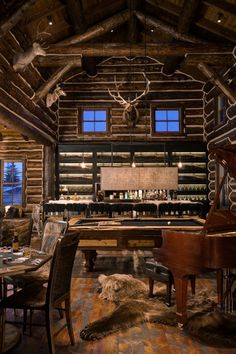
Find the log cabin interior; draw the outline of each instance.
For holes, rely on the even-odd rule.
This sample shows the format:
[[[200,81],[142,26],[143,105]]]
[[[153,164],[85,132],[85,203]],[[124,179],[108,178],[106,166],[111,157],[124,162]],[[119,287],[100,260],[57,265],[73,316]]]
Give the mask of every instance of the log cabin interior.
[[[177,272],[167,255],[178,250],[178,242],[174,243],[167,252],[168,245],[157,241],[153,235],[156,231],[159,238],[175,238],[177,229],[187,233],[186,228],[174,228],[174,235],[168,235],[168,231],[150,230],[145,245],[149,252],[159,247],[154,256],[174,274],[179,323],[183,324],[187,321],[183,302],[178,295],[186,287],[187,275],[203,273],[209,268],[215,272],[210,280],[202,277],[196,279],[196,287],[214,289],[230,275],[235,280],[235,275],[228,270],[235,267],[236,236],[227,233],[235,231],[236,217],[236,154],[236,0],[112,0],[0,0],[0,150],[1,180],[0,195],[3,220],[5,206],[14,206],[23,212],[23,219],[32,216],[35,207],[39,206],[39,224],[34,223],[32,241],[37,243],[42,235],[44,221],[53,214],[58,218],[71,219],[75,216],[90,220],[95,216],[107,223],[115,217],[124,218],[132,215],[134,219],[151,217],[168,219],[168,228],[173,217],[184,219],[201,217],[201,237],[207,237],[207,232],[226,233],[228,242],[224,249],[225,238],[217,244],[203,240],[208,260],[197,259],[195,266],[183,262],[186,272]],[[57,353],[172,353],[176,352],[219,353],[233,352],[224,342],[220,349],[187,336],[176,327],[169,327],[164,324],[143,324],[92,343],[81,340],[79,332],[86,324],[107,313],[102,312],[104,305],[96,293],[97,277],[104,269],[93,269],[97,251],[91,246],[88,253],[86,247],[96,231],[92,230],[88,241],[82,230],[78,259],[85,256],[87,272],[78,269],[84,265],[76,258],[72,282],[72,293],[76,305],[72,312],[76,344],[69,347],[66,330],[55,339]],[[33,347],[39,345],[47,351],[47,339],[40,341],[44,329],[35,329],[31,337],[23,337],[9,353],[31,352]],[[134,236],[137,231],[134,226],[128,245],[120,239],[119,229],[114,231],[114,239],[110,250],[139,249]],[[190,235],[186,253],[194,257],[194,238]],[[230,282],[230,301],[236,306],[235,282]],[[221,306],[226,297],[223,284],[218,300]],[[154,205],[154,209],[139,209],[140,205]],[[112,268],[106,274],[117,273],[115,265],[109,264]],[[148,279],[143,272],[141,278],[148,284]],[[190,205],[198,205],[199,209],[191,209]],[[143,225],[137,227],[141,236]],[[229,312],[234,312],[236,308],[231,306]],[[182,262],[183,252],[177,260]],[[223,248],[223,257],[218,255]],[[88,311],[83,320],[83,311]],[[207,219],[205,228],[203,219]],[[232,346],[236,345],[235,337]],[[216,208],[218,213],[214,219]],[[110,311],[113,305],[108,305]]]

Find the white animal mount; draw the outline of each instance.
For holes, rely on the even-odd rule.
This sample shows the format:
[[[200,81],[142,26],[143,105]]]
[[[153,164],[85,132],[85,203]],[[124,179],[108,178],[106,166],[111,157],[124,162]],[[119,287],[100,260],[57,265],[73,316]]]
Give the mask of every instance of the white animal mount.
[[[48,93],[46,97],[46,106],[48,107],[52,106],[53,103],[57,101],[60,96],[66,96],[66,94],[64,90],[59,86],[58,86],[54,89],[53,93]]]
[[[144,72],[143,74],[146,82],[146,87],[143,93],[138,96],[136,96],[136,98],[132,100],[129,98],[126,100],[120,95],[119,88],[123,83],[123,82],[119,85],[117,84],[116,79],[114,80],[117,93],[117,95],[112,94],[111,90],[109,88],[108,91],[109,93],[113,99],[117,102],[124,108],[123,115],[123,121],[130,127],[135,127],[139,119],[139,113],[137,107],[139,103],[140,98],[148,93],[149,91],[150,82],[146,76]]]
[[[24,52],[17,52],[14,57],[13,60],[13,67],[16,72],[18,72],[22,71],[33,61],[35,57],[39,55],[42,56],[46,56],[46,53],[39,43],[35,42],[34,42],[31,47],[30,47]]]

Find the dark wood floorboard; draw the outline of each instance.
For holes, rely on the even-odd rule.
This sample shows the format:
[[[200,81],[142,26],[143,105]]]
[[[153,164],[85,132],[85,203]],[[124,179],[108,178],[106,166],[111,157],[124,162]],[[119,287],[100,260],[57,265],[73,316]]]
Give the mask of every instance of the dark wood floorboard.
[[[76,342],[75,346],[70,346],[66,328],[55,338],[56,348],[56,353],[61,354],[149,354],[230,354],[236,353],[236,349],[216,348],[206,346],[188,337],[181,329],[157,324],[143,324],[109,336],[99,341],[91,342],[82,341],[79,336],[80,330],[88,323],[105,315],[116,306],[111,303],[106,303],[98,298],[97,290],[98,286],[97,279],[97,275],[101,273],[112,274],[117,272],[130,273],[129,267],[133,260],[128,257],[126,262],[120,257],[108,257],[102,256],[100,262],[98,259],[97,268],[93,274],[88,274],[83,271],[81,257],[79,253],[76,259],[73,275],[72,286],[72,307],[73,325]],[[48,353],[46,336],[46,332],[44,328],[33,327],[33,336],[23,335],[19,344],[13,349],[8,352],[8,354],[27,354]],[[197,289],[205,289],[210,291],[214,285],[214,280],[207,277],[202,277],[197,280]],[[36,313],[33,318],[42,321],[42,317]],[[57,313],[55,315],[55,323],[60,322]],[[143,281],[147,281],[142,275]],[[11,317],[11,313],[7,314]],[[110,269],[106,268],[108,265]]]

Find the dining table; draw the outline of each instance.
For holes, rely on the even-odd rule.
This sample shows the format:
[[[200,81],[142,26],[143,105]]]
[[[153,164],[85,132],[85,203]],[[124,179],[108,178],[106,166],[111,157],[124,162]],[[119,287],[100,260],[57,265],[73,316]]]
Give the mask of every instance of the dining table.
[[[0,249],[0,282],[1,286],[0,293],[0,302],[3,295],[4,295],[3,288],[3,278],[7,276],[17,275],[31,271],[34,271],[40,268],[52,258],[52,255],[47,254],[43,252],[33,249],[26,255],[24,253],[24,249],[18,251],[20,252],[12,252],[11,248],[4,247]],[[0,326],[0,354],[5,352],[9,350],[13,347],[19,342],[20,338],[20,332],[18,328],[14,325],[5,323],[3,319],[5,319],[5,310],[0,308],[0,319],[1,317]],[[3,323],[3,330],[1,330],[1,323]]]

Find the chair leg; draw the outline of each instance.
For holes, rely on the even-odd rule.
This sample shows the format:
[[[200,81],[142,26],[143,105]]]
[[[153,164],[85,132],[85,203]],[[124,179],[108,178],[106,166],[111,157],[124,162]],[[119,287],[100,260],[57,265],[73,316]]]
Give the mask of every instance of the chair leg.
[[[153,291],[154,285],[154,281],[150,276],[149,279],[149,297],[153,297]]]
[[[172,283],[170,280],[167,284],[167,300],[166,304],[169,308],[171,305],[171,297]]]
[[[65,299],[65,312],[67,324],[68,331],[71,343],[71,345],[74,345],[75,343],[74,335],[73,330],[71,318],[71,311],[70,302],[70,298],[66,298],[68,299]]]
[[[4,338],[5,322],[5,309],[0,309],[0,354],[2,354],[4,350]]]
[[[196,279],[196,276],[194,275],[190,275],[190,281],[191,287],[192,295],[195,295]]]
[[[27,333],[26,332],[27,320],[27,309],[24,309],[23,312],[23,334]]]
[[[48,343],[49,351],[50,354],[54,354],[56,353],[55,350],[54,339],[53,334],[52,317],[52,311],[49,309],[47,309],[45,313],[46,328],[47,334]]]

